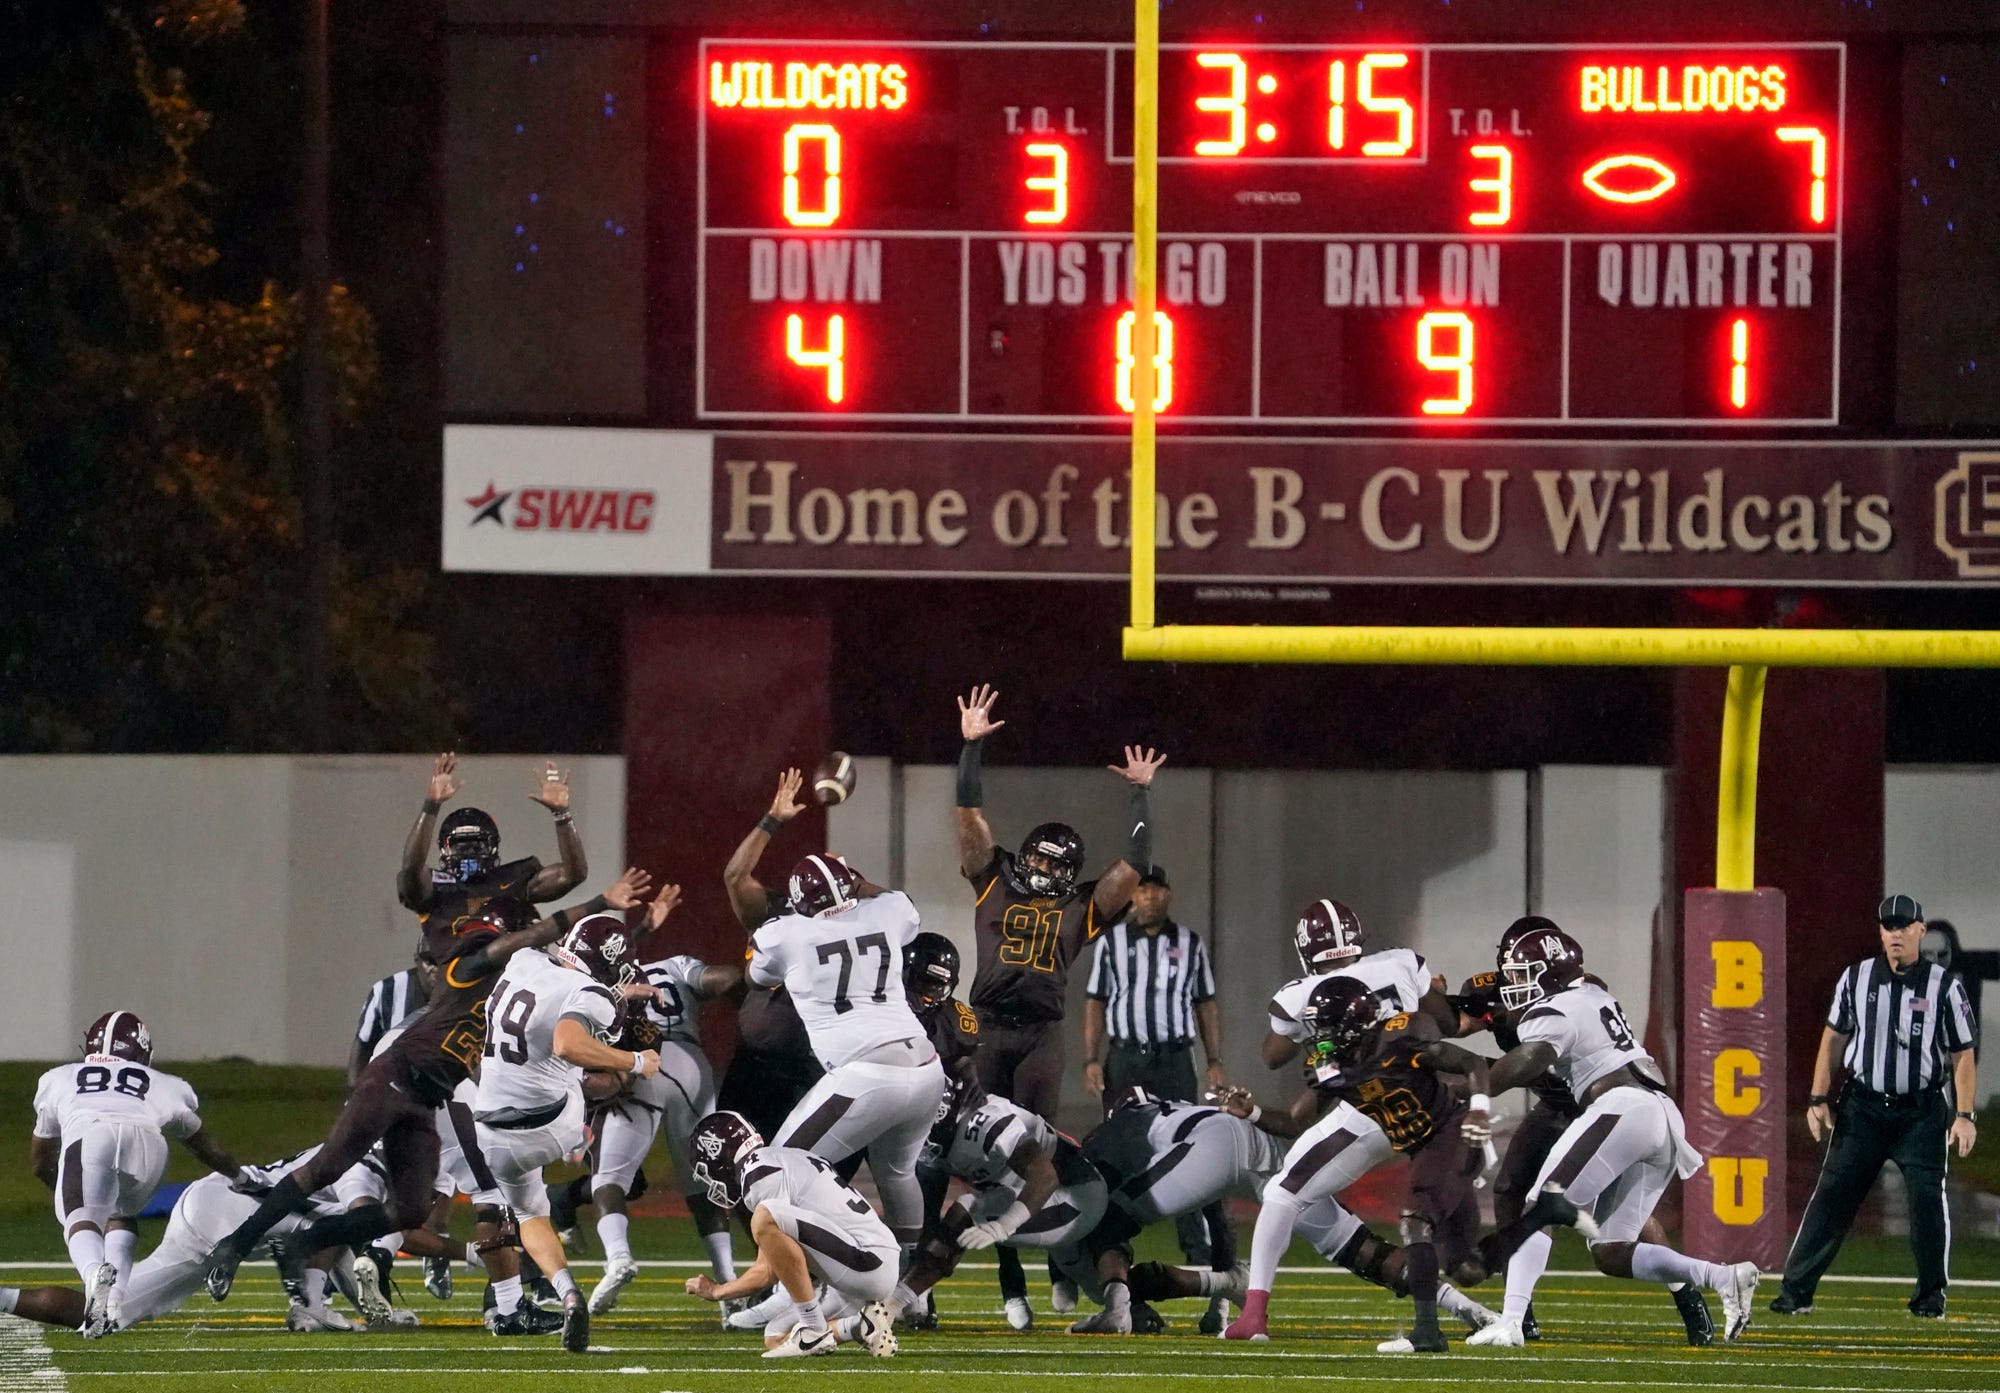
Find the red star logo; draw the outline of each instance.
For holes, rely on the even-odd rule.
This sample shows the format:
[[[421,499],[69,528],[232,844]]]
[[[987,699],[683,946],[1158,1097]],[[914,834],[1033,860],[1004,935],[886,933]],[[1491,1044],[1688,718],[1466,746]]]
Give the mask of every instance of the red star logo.
[[[465,499],[466,504],[475,509],[475,515],[469,525],[475,525],[490,520],[505,527],[505,521],[502,511],[512,491],[498,491],[490,479],[481,495]]]

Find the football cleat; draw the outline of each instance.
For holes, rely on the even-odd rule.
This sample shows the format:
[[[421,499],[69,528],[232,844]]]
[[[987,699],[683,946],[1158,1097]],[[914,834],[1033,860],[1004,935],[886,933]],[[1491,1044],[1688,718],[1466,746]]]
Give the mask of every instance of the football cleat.
[[[1227,1323],[1228,1319],[1228,1298],[1220,1294],[1211,1298],[1208,1307],[1198,1322],[1198,1333],[1205,1336],[1219,1336]]]
[[[116,1267],[109,1262],[100,1262],[92,1271],[87,1287],[85,1318],[78,1331],[87,1339],[101,1338],[114,1327],[114,1319],[109,1309],[116,1281]]]
[[[245,1256],[231,1238],[226,1238],[211,1251],[203,1283],[213,1300],[219,1303],[225,1301],[230,1294],[237,1269]]]
[[[1134,1308],[1137,1303],[1119,1308],[1107,1307],[1071,1324],[1068,1328],[1068,1333],[1129,1335],[1134,1333]]]
[[[286,1319],[286,1330],[298,1333],[343,1333],[355,1330],[355,1325],[344,1316],[325,1306],[312,1306],[302,1302],[289,1303]]]
[[[281,1286],[290,1301],[307,1301],[305,1286],[305,1254],[300,1251],[295,1234],[272,1234],[267,1241],[267,1247],[278,1273]]]
[[[905,1308],[898,1314],[897,1325],[906,1331],[920,1332],[937,1331],[940,1327],[933,1292],[928,1290],[923,1293],[919,1303]]]
[[[1754,1263],[1740,1262],[1727,1267],[1725,1281],[1720,1292],[1724,1310],[1725,1326],[1724,1339],[1731,1341],[1737,1339],[1750,1324],[1754,1311],[1754,1297],[1761,1273]]]
[[[1413,1332],[1408,1335],[1378,1343],[1377,1348],[1379,1354],[1439,1353],[1448,1352],[1449,1345],[1441,1333],[1433,1329],[1428,1332]]]
[[[1253,1316],[1245,1312],[1223,1330],[1221,1338],[1234,1341],[1265,1341],[1269,1339],[1265,1319],[1261,1316]]]
[[[1519,1348],[1525,1344],[1521,1323],[1503,1316],[1503,1318],[1468,1336],[1465,1342],[1468,1347]]]
[[[1810,1298],[1802,1299],[1798,1298],[1788,1291],[1781,1290],[1778,1296],[1768,1304],[1767,1309],[1777,1315],[1786,1316],[1810,1314],[1814,1308]]]
[[[1692,1284],[1686,1284],[1671,1293],[1675,1305],[1684,1323],[1687,1341],[1690,1346],[1698,1348],[1708,1347],[1713,1343],[1715,1331],[1712,1318],[1700,1288]]]
[[[1076,1283],[1065,1278],[1052,1281],[1050,1291],[1050,1303],[1052,1311],[1058,1314],[1069,1314],[1076,1310],[1079,1297],[1079,1291]]]
[[[1908,1309],[1913,1316],[1928,1319],[1943,1319],[1946,1311],[1946,1294],[1942,1291],[1930,1291],[1912,1298],[1908,1305]]]
[[[1130,1317],[1132,1333],[1139,1335],[1154,1335],[1166,1333],[1170,1323],[1151,1305],[1143,1301],[1134,1300],[1130,1304]]]
[[[1533,1305],[1530,1303],[1521,1323],[1524,1342],[1537,1342],[1543,1337]]]
[[[855,1329],[856,1337],[872,1356],[883,1359],[892,1358],[898,1353],[899,1345],[894,1330],[894,1319],[888,1306],[881,1302],[872,1302],[860,1312]]]
[[[486,1324],[493,1335],[502,1337],[547,1335],[565,1329],[564,1316],[523,1299],[513,1312],[502,1315],[497,1312],[490,1313]]]
[[[580,1291],[573,1289],[564,1295],[562,1311],[561,1342],[566,1351],[580,1354],[588,1349],[591,1312]]]
[[[382,1292],[380,1271],[371,1250],[354,1260],[354,1273],[356,1288],[355,1302],[365,1321],[372,1327],[390,1325],[394,1318],[394,1309]]]
[[[1012,1330],[1023,1331],[1030,1329],[1033,1324],[1033,1312],[1025,1297],[1010,1297],[1005,1301],[1004,1310],[1007,1323]]]
[[[591,1291],[589,1299],[589,1314],[602,1316],[615,1308],[622,1292],[636,1280],[640,1270],[638,1264],[629,1257],[614,1258],[606,1263],[603,1275]]]
[[[802,1327],[794,1327],[780,1343],[766,1350],[763,1357],[769,1359],[809,1357],[834,1354],[837,1348],[837,1340],[831,1326],[822,1326],[816,1330],[808,1331]]]
[[[452,1260],[447,1257],[426,1257],[423,1261],[425,1290],[437,1301],[450,1301],[454,1290],[454,1276]]]
[[[719,1311],[722,1328],[726,1330],[734,1328],[730,1324],[731,1318],[751,1307],[753,1303],[748,1297],[727,1298],[719,1303]]]
[[[724,1328],[732,1330],[761,1330],[779,1316],[791,1308],[792,1301],[780,1285],[759,1301],[746,1305],[724,1317]]]

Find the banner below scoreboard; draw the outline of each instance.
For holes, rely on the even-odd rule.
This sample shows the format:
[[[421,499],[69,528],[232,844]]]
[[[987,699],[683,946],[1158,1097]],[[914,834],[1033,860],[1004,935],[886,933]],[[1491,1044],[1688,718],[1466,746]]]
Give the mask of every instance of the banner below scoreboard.
[[[1158,573],[1165,582],[1334,582],[1951,587],[2000,584],[2000,445],[1855,442],[1613,442],[1173,437],[1158,444]],[[1123,580],[1128,573],[1129,445],[1122,437],[709,432],[452,425],[446,429],[442,556],[446,570],[547,573],[922,576]]]

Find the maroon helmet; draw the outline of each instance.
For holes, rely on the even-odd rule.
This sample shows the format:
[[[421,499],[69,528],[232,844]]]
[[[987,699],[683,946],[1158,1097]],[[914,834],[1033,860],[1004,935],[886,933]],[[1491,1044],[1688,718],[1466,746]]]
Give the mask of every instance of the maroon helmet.
[[[502,933],[530,928],[540,917],[529,902],[510,896],[496,896],[484,902],[477,911],[455,926],[455,931],[461,933],[479,929],[492,929]]]
[[[1337,900],[1323,898],[1315,901],[1300,916],[1295,926],[1295,945],[1302,970],[1307,975],[1315,975],[1338,970],[1363,954],[1364,937],[1358,919],[1352,910]]]
[[[1559,926],[1549,919],[1539,915],[1527,915],[1516,919],[1503,932],[1496,947],[1496,971],[1502,966],[1512,946],[1528,933],[1544,929],[1559,930]]]
[[[840,857],[827,854],[806,856],[792,870],[789,881],[789,895],[792,912],[809,917],[816,917],[850,908],[857,902],[855,890],[859,877]]]
[[[1509,1010],[1523,1009],[1572,984],[1583,976],[1583,949],[1572,937],[1552,925],[1529,931],[1516,940],[1500,963],[1504,981],[1501,990],[1502,1004]]]
[[[559,942],[548,950],[549,956],[563,965],[585,973],[603,985],[616,988],[636,980],[637,974],[633,942],[622,914],[601,911],[579,920]]]
[[[1307,1035],[1306,1069],[1318,1082],[1339,1072],[1339,1065],[1356,1063],[1379,1016],[1379,1002],[1364,983],[1349,977],[1333,977],[1316,985],[1301,1010],[1299,1020]]]
[[[764,1145],[763,1137],[745,1117],[733,1111],[718,1111],[705,1117],[689,1137],[692,1176],[707,1189],[710,1202],[720,1209],[732,1209],[743,1200],[744,1166],[751,1154]]]
[[[83,1041],[85,1055],[113,1056],[141,1064],[149,1064],[153,1048],[149,1030],[144,1021],[132,1012],[115,1010],[99,1016],[86,1030]]]

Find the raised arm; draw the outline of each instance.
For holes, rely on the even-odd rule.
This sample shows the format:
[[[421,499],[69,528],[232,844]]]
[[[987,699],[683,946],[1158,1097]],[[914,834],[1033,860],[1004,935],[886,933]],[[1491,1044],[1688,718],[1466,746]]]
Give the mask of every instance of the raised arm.
[[[525,928],[502,934],[467,957],[470,974],[500,966],[521,949],[544,947],[562,937],[578,920],[606,910],[623,912],[635,907],[651,885],[650,874],[638,868],[630,868],[601,894],[582,904],[561,910]]]
[[[1143,870],[1152,864],[1152,816],[1150,806],[1150,789],[1157,769],[1165,762],[1166,756],[1149,748],[1125,746],[1125,764],[1106,766],[1128,782],[1130,793],[1128,846],[1124,858],[1113,864],[1100,878],[1093,898],[1100,918],[1109,919],[1129,903]]]
[[[427,870],[438,814],[444,801],[454,796],[461,784],[457,772],[457,759],[455,753],[447,752],[437,756],[419,815],[406,838],[397,875],[398,899],[405,908],[417,912],[427,911],[434,902],[433,888]]]
[[[531,902],[539,903],[564,895],[583,883],[587,875],[587,862],[580,836],[574,824],[568,773],[559,770],[555,763],[548,762],[529,798],[550,810],[553,815],[560,860],[557,864],[541,868],[527,885],[527,895]]]
[[[957,700],[963,742],[956,779],[956,843],[961,874],[970,879],[991,863],[997,843],[983,814],[983,794],[981,786],[981,764],[984,738],[1006,723],[991,717],[991,710],[998,697],[998,691],[984,684]]]
[[[742,927],[752,931],[768,917],[768,896],[766,888],[754,874],[757,863],[779,829],[802,810],[798,797],[802,782],[801,770],[789,767],[782,774],[770,808],[739,844],[727,862],[723,874],[732,909]]]

